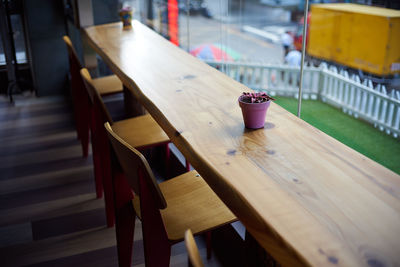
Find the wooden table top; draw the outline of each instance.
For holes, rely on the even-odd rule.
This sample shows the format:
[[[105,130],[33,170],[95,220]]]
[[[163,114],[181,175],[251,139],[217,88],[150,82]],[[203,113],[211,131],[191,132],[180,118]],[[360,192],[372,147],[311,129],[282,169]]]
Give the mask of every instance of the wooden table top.
[[[237,102],[239,95],[249,89],[178,48],[139,22],[134,20],[132,31],[123,31],[120,22],[86,28],[90,44],[139,100],[165,131],[174,143],[219,196],[225,202],[262,246],[280,263],[287,266],[303,265],[322,266],[400,266],[400,176],[330,137],[273,103],[268,110],[265,129],[249,130],[244,128],[241,112]]]

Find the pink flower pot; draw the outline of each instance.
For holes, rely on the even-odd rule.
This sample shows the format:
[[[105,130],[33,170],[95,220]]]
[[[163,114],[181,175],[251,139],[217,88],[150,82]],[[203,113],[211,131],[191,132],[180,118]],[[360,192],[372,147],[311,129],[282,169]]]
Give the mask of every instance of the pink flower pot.
[[[269,108],[271,100],[261,103],[248,103],[241,101],[242,96],[238,98],[239,104],[240,108],[241,106],[244,123],[246,128],[255,129],[263,128],[265,123],[265,119],[267,110]]]

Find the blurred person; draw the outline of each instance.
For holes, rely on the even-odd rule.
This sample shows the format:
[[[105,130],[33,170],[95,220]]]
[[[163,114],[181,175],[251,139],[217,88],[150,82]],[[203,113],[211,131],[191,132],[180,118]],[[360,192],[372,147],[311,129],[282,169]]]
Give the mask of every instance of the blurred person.
[[[301,52],[295,49],[294,46],[291,46],[290,48],[290,52],[286,55],[285,59],[285,63],[290,66],[294,67],[299,68],[301,64]],[[297,86],[299,83],[299,73],[297,72],[290,72],[289,75],[289,84],[291,84],[293,86]]]
[[[294,41],[293,37],[290,33],[289,31],[285,31],[285,33],[281,36],[281,40],[284,50],[284,54],[285,58],[286,56],[289,52],[290,47],[293,45],[293,41]]]
[[[301,65],[301,52],[297,50],[292,46],[290,48],[290,53],[289,51],[285,57],[285,63],[289,65],[289,66],[293,66],[297,67]]]

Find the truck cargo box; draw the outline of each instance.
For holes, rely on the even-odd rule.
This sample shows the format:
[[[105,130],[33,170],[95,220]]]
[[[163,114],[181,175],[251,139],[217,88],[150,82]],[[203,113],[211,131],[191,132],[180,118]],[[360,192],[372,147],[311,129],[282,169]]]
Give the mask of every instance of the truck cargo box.
[[[353,4],[316,4],[311,6],[311,13],[309,29],[309,38],[307,46],[307,52],[310,56],[334,62],[356,69],[360,69],[366,72],[381,76],[388,76],[396,73],[400,73],[400,11],[384,8]]]

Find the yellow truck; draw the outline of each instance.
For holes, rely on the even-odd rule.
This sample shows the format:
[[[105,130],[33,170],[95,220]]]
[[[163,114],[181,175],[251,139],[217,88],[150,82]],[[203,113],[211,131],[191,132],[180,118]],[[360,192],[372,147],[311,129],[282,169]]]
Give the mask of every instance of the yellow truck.
[[[308,31],[309,35],[307,42],[307,54],[312,57],[337,63],[381,77],[390,77],[400,73],[400,11],[391,9],[354,4],[341,4],[315,4],[311,6],[311,15],[309,21],[309,27]]]

